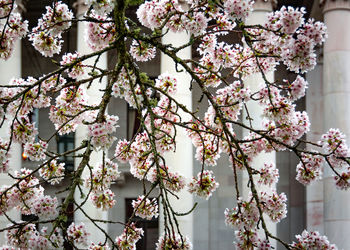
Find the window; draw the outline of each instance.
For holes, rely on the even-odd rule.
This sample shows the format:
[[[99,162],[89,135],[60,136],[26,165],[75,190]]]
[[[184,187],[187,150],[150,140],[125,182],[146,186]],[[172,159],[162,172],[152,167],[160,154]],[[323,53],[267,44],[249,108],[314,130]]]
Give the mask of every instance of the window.
[[[136,245],[136,249],[141,250],[150,250],[155,248],[155,244],[157,243],[159,235],[159,230],[158,225],[159,223],[158,218],[152,218],[152,220],[146,220],[139,217],[134,217],[132,221],[136,223],[137,227],[141,227],[144,231],[144,236],[138,241]],[[128,218],[131,217],[131,216],[133,212],[132,201],[138,199],[136,198],[126,198],[125,201],[125,207],[126,211],[125,216],[126,214],[125,220],[128,221]]]
[[[60,154],[74,149],[75,147],[75,137],[74,133],[70,133],[70,134],[59,136],[57,138],[57,152]],[[65,155],[60,157],[59,160],[60,162],[64,162],[67,171],[73,171],[74,169],[74,159],[73,154],[67,154]]]
[[[136,134],[136,133],[141,131],[139,131],[141,124],[141,118],[140,120],[141,115],[138,111],[138,110],[134,108],[129,105],[127,105],[127,140],[131,140]],[[156,95],[156,93],[154,91],[151,96],[152,98],[156,98],[159,102],[159,95]],[[155,81],[156,79],[156,77],[149,76],[149,79]]]
[[[130,140],[135,136],[138,131],[140,127],[141,123],[139,116],[140,115],[138,111],[128,105],[127,116],[127,139]]]
[[[39,230],[39,224],[37,222],[39,221],[39,217],[33,214],[28,215],[22,214],[21,215],[21,220],[26,222],[30,222],[35,224],[37,230]]]

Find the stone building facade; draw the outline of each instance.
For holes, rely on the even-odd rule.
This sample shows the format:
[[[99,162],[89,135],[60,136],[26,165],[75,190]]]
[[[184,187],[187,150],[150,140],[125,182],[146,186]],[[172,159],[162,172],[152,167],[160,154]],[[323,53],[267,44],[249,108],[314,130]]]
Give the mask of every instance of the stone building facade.
[[[282,0],[277,2],[270,0],[256,0],[255,9],[248,21],[252,23],[261,23],[266,12],[284,5],[291,5],[295,7],[305,7],[310,16],[325,23],[328,28],[328,38],[323,47],[318,50],[318,66],[306,75],[309,85],[306,97],[297,105],[307,110],[312,125],[311,130],[306,139],[316,141],[320,139],[320,135],[332,127],[338,128],[350,137],[350,1],[344,0],[304,0]],[[288,200],[288,217],[271,230],[284,240],[290,242],[294,240],[294,235],[301,233],[304,228],[317,231],[328,236],[330,241],[338,245],[339,249],[350,249],[350,193],[337,190],[332,182],[331,173],[326,169],[324,179],[306,188],[295,181],[295,168],[299,160],[289,152],[274,154],[262,155],[260,160],[268,159],[276,162],[280,172],[280,180],[276,190],[286,193]],[[181,223],[186,234],[190,235],[195,250],[233,249],[234,234],[232,229],[224,224],[224,209],[235,206],[233,191],[234,179],[226,158],[222,158],[213,170],[220,187],[208,201],[189,197],[177,208],[185,210],[197,201],[197,208],[192,215],[185,218]],[[48,58],[43,58],[32,48],[28,41],[18,43],[14,55],[6,62],[0,62],[0,83],[6,82],[13,77],[39,76],[55,68]],[[88,209],[91,214],[99,218],[106,218],[116,221],[126,221],[131,209],[131,200],[137,198],[142,184],[129,174],[129,165],[118,164],[123,176],[113,186],[117,202],[116,206],[107,212],[95,211],[92,207]],[[108,109],[110,113],[118,115],[120,127],[117,131],[117,138],[131,138],[137,126],[137,114],[122,100],[114,99]],[[174,167],[180,169],[185,163],[188,177],[199,171],[200,165],[193,157],[191,142],[186,141],[185,135],[180,146],[185,148],[184,152],[168,159],[178,165]],[[146,235],[137,249],[154,249],[154,244],[162,230],[160,218],[150,221],[139,221],[145,229]],[[78,26],[66,34],[63,52],[78,50],[82,54],[90,52],[83,40],[82,28]],[[56,138],[55,142],[49,145],[50,150],[67,150],[79,144],[87,132],[82,129],[73,135]],[[174,70],[173,65],[159,54],[151,63],[141,63],[140,67],[154,77],[163,72]],[[25,17],[35,26],[47,1],[31,0],[23,3]],[[36,120],[42,137],[53,132],[55,127],[49,122],[47,109],[33,114],[33,119]],[[15,145],[12,155],[11,164],[13,168],[31,167],[34,163],[23,159],[21,145]],[[189,105],[198,100],[199,92],[193,89],[191,93],[185,91],[180,98]],[[100,59],[101,67],[107,68],[115,62],[115,56],[111,53]],[[272,78],[280,78],[293,79],[294,75],[280,67]],[[124,227],[116,224],[106,228],[112,237],[119,235]],[[169,34],[168,41],[188,39],[186,34]],[[72,157],[68,156],[64,160],[72,171],[77,164]],[[71,220],[82,221],[84,216],[80,214],[72,214]],[[187,50],[184,56],[189,58],[196,55],[194,51]],[[82,13],[83,6],[76,4],[77,15]],[[9,180],[1,174],[1,183],[5,184]],[[65,193],[55,194],[60,199],[64,199]],[[67,184],[67,180],[60,184],[62,188]],[[0,225],[8,224],[2,218]],[[67,3],[73,6],[73,0],[68,0]],[[204,106],[200,110],[202,114],[206,111]],[[258,116],[260,112],[257,108],[254,112]],[[47,189],[54,194],[56,189]],[[96,241],[101,236],[94,234]],[[5,133],[0,131],[0,135],[6,137]],[[241,185],[245,184],[243,175]],[[180,76],[186,81],[186,76]],[[254,78],[250,84],[254,85]],[[93,98],[94,90],[90,94]],[[20,215],[13,215],[19,219]]]

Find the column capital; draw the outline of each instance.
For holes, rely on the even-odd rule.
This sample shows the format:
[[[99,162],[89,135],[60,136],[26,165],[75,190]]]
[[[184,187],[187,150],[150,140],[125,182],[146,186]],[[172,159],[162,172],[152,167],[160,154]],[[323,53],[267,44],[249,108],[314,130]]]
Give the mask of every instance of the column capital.
[[[88,6],[86,5],[84,0],[76,0],[73,5],[73,6],[76,10],[77,16],[85,15],[83,14],[88,10]]]
[[[348,0],[320,0],[320,5],[323,9],[323,13],[328,12],[326,11],[337,10],[349,10],[350,12],[350,1]]]
[[[277,5],[277,0],[255,0],[253,7],[254,10],[257,11],[273,11],[273,10]]]
[[[21,14],[25,13],[27,11],[24,2],[23,4],[23,0],[15,0],[16,5],[17,3],[17,9],[16,7],[15,11]]]

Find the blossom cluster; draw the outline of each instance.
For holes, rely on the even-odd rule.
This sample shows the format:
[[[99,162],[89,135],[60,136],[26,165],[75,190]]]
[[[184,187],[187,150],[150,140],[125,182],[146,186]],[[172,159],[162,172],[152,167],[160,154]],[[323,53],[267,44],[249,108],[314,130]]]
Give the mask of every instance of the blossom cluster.
[[[319,143],[322,147],[324,151],[328,156],[326,158],[327,163],[332,165],[333,168],[335,168],[338,174],[334,176],[336,183],[337,188],[344,190],[350,189],[350,169],[348,166],[348,162],[347,160],[350,154],[350,152],[345,139],[345,135],[337,129],[330,129],[327,133],[322,135]]]
[[[57,228],[53,230],[51,235],[48,231],[47,227],[43,227],[40,232],[38,230],[35,224],[31,224],[27,224],[20,228],[15,227],[12,229],[6,231],[6,236],[8,246],[6,247],[2,246],[1,250],[2,249],[19,249],[17,248],[26,249],[51,249],[63,246],[64,239],[61,235],[62,234],[61,230]]]
[[[38,26],[34,27],[29,37],[29,40],[32,41],[34,48],[38,50],[43,56],[47,57],[51,57],[55,54],[59,54],[61,50],[62,44],[63,42],[61,34],[66,30],[70,28],[73,17],[73,11],[69,10],[68,6],[60,1],[54,3],[52,7],[46,6],[46,12],[38,21]]]
[[[67,229],[67,235],[69,240],[73,242],[74,242],[74,244],[82,245],[86,246],[88,242],[88,237],[90,234],[88,232],[84,223],[80,223],[76,225],[73,221]]]
[[[316,22],[310,18],[306,24],[303,16],[305,12],[305,8],[297,9],[290,7],[283,7],[279,10],[268,15],[268,19],[264,26],[268,29],[274,31],[280,30],[285,36],[280,36],[275,33],[267,31],[262,31],[257,35],[257,39],[262,39],[260,43],[256,43],[255,48],[260,51],[270,53],[281,56],[283,62],[288,68],[288,69],[297,73],[302,72],[302,73],[313,69],[316,64],[316,59],[315,46],[322,43],[325,39],[327,35],[325,25],[320,22]]]
[[[3,200],[1,208],[1,212],[6,212],[12,208],[16,208],[21,211],[22,214],[26,214],[28,215],[33,214],[39,216],[39,218],[43,217],[48,218],[55,218],[57,214],[57,207],[58,205],[56,197],[44,196],[44,191],[43,187],[39,185],[39,180],[33,175],[31,170],[26,169],[22,169],[14,172],[14,177],[20,179],[17,187],[10,188],[6,186],[2,186],[2,194],[6,195],[8,198],[7,200]]]
[[[42,178],[47,181],[52,185],[60,183],[64,178],[65,174],[65,163],[57,163],[57,160],[52,160],[40,168],[39,173],[41,177]]]
[[[209,199],[213,192],[219,187],[219,183],[215,181],[215,177],[213,176],[213,172],[209,170],[205,170],[205,171],[198,173],[197,177],[193,177],[191,182],[188,185],[188,189],[190,193],[194,193],[199,196],[204,198]]]
[[[112,19],[110,19],[106,13],[102,14],[103,13],[99,14],[92,10],[89,17],[95,20],[86,24],[87,28],[86,29],[85,39],[88,45],[93,51],[97,51],[103,49],[109,45],[116,37],[117,33],[115,26]],[[99,4],[103,4],[103,2],[111,2],[109,1],[99,1]]]
[[[301,235],[296,235],[298,242],[293,242],[292,246],[293,248],[302,249],[327,249],[334,250],[338,249],[334,244],[330,244],[326,236],[321,235],[317,232],[309,232],[305,230],[304,230]]]
[[[119,117],[118,116],[114,116],[106,115],[104,118],[105,121],[100,123],[96,123],[88,126],[88,136],[91,137],[91,141],[92,145],[96,148],[100,148],[107,149],[111,146],[115,138],[112,134],[112,133],[116,131],[116,128],[120,126],[116,124],[118,123]]]
[[[90,243],[92,244],[90,244],[88,249],[91,250],[110,250],[110,248],[108,244],[109,243],[104,244],[100,242],[97,244],[96,244],[92,242]]]
[[[326,159],[331,162],[332,166],[339,168],[340,168],[344,165],[347,165],[345,160],[343,159],[349,156],[349,149],[346,143],[345,137],[346,136],[337,129],[330,129],[326,134],[322,135],[320,143],[325,153],[331,155]]]
[[[144,233],[143,229],[141,228],[137,228],[134,222],[133,223],[126,225],[126,226],[123,231],[123,232],[120,236],[116,237],[115,242],[119,249],[124,250],[135,250],[137,241],[140,240]]]
[[[185,179],[180,173],[169,171],[169,166],[164,166],[161,162],[155,161],[150,142],[150,138],[146,132],[138,133],[131,143],[124,140],[120,140],[117,145],[115,153],[115,156],[119,161],[124,162],[128,161],[130,165],[130,171],[133,176],[141,180],[145,179],[153,183],[159,180],[161,180],[165,186],[167,188],[175,192],[179,191],[185,187]]]
[[[60,95],[56,97],[56,106],[52,105],[50,109],[49,116],[50,120],[52,121],[55,126],[55,129],[61,134],[66,134],[75,131],[80,123],[84,120],[84,105],[87,105],[86,94],[82,88],[71,87],[67,87],[60,91]]]
[[[132,202],[132,205],[135,211],[135,215],[145,219],[151,220],[153,217],[157,218],[158,216],[158,209],[157,200],[154,198],[151,200],[142,195]]]
[[[0,22],[0,48],[1,46],[0,53],[0,59],[5,60],[11,57],[17,40],[24,38],[28,31],[28,21],[22,21],[22,17],[19,13],[11,12],[11,9],[16,9],[17,7],[15,1],[9,0],[2,0],[0,3],[0,19],[1,19],[7,16],[8,18],[7,23],[3,22]]]
[[[44,160],[46,157],[45,153],[48,145],[47,142],[43,141],[40,140],[39,142],[35,143],[33,141],[29,142],[24,145],[24,154],[29,157],[32,161],[37,161]]]
[[[177,234],[173,235],[170,235],[164,234],[158,239],[158,243],[156,243],[156,250],[171,249],[190,250],[192,249],[192,245],[187,236],[184,237]]]
[[[5,101],[12,100],[7,108],[7,113],[13,117],[17,117],[16,124],[21,123],[22,126],[30,122],[30,115],[35,109],[46,108],[50,106],[51,98],[48,94],[49,90],[46,83],[40,85],[36,85],[37,79],[29,77],[25,80],[21,78],[16,79],[14,78],[10,80],[9,85],[10,87],[4,91],[0,91],[0,98]],[[34,124],[28,126],[22,127],[24,134],[33,134],[25,139],[21,138],[23,139],[22,143],[32,140],[36,132],[32,131],[34,128]],[[24,100],[23,98],[18,98],[21,94],[25,96]]]
[[[7,173],[9,169],[9,161],[10,155],[7,150],[9,145],[9,143],[8,142],[3,140],[0,137],[0,163],[1,161],[0,168],[0,173]]]
[[[314,155],[303,153],[301,153],[301,162],[297,165],[296,169],[297,173],[296,180],[305,185],[307,185],[314,181],[318,180],[322,178],[323,168],[324,159],[323,156],[318,155]]]
[[[2,186],[0,191],[1,195],[0,214],[5,213],[14,208],[19,210],[23,215],[34,215],[39,217],[39,219],[46,220],[55,219],[58,215],[58,202],[56,197],[52,197],[48,195],[44,195],[44,191],[43,187],[39,185],[39,180],[33,174],[31,170],[26,169],[22,169],[19,171],[14,171],[14,178],[20,180],[17,186]],[[29,249],[47,249],[63,246],[63,240],[60,229],[56,228],[52,232],[48,232],[47,228],[43,227],[40,232],[39,232],[34,224],[23,223],[19,221],[12,227],[10,226],[6,233],[5,237],[10,248],[11,247]]]
[[[77,52],[73,54],[72,53],[68,53],[62,56],[62,61],[59,63],[63,66],[67,65],[72,64],[72,67],[70,67],[67,74],[68,74],[68,76],[74,79],[84,76],[85,72],[85,68],[82,62],[77,62],[77,59],[81,56],[80,53]]]
[[[115,97],[123,98],[131,107],[136,108],[143,106],[142,102],[144,99],[142,92],[143,92],[139,84],[136,84],[136,77],[133,71],[128,71],[123,67],[117,78],[116,82],[113,84],[112,91],[112,95]],[[150,89],[146,90],[146,94],[148,97],[151,96],[152,92]]]
[[[45,76],[11,79],[7,86],[0,88],[0,127],[10,123],[10,140],[0,139],[0,172],[9,172],[10,143],[23,144],[23,155],[34,161],[44,161],[36,171],[22,169],[11,174],[16,184],[0,187],[0,214],[16,209],[25,215],[36,215],[41,220],[60,220],[58,198],[45,195],[36,173],[45,181],[52,185],[60,183],[65,177],[64,163],[57,162],[58,155],[47,150],[54,135],[63,135],[76,131],[79,126],[87,127],[87,140],[80,145],[87,152],[74,154],[77,160],[91,155],[91,151],[103,151],[98,163],[84,160],[80,168],[72,174],[73,178],[80,178],[89,192],[88,198],[97,209],[108,210],[116,204],[111,186],[120,175],[115,159],[123,163],[129,163],[131,175],[141,181],[146,180],[159,189],[161,202],[169,207],[168,195],[177,196],[186,186],[186,177],[172,168],[165,156],[176,151],[178,135],[184,127],[195,148],[195,158],[202,164],[202,170],[187,183],[188,192],[209,199],[219,185],[209,167],[216,166],[222,154],[228,155],[235,177],[246,170],[250,178],[248,185],[252,190],[247,199],[239,198],[236,207],[225,210],[225,222],[236,229],[236,248],[241,249],[271,249],[269,238],[262,238],[257,231],[265,217],[276,223],[287,217],[286,195],[274,190],[280,174],[274,164],[265,162],[257,166],[254,161],[259,154],[293,149],[301,160],[296,168],[298,181],[306,185],[322,178],[324,161],[330,164],[335,174],[335,185],[341,189],[348,189],[350,185],[349,151],[344,135],[338,129],[330,129],[318,143],[325,152],[300,150],[301,137],[309,130],[310,124],[307,112],[297,111],[295,101],[303,97],[308,86],[307,81],[299,75],[292,81],[269,81],[267,74],[276,70],[277,64],[284,64],[289,70],[299,74],[313,69],[316,64],[316,47],[322,44],[327,36],[325,25],[312,19],[305,20],[305,8],[284,7],[267,15],[266,22],[260,25],[245,25],[255,2],[251,0],[201,1],[197,0],[148,0],[139,5],[136,14],[139,21],[149,32],[139,29],[136,22],[120,13],[124,7],[111,0],[84,0],[87,10],[79,20],[75,20],[73,13],[65,3],[58,1],[47,7],[36,25],[28,35],[28,22],[21,17],[13,0],[0,0],[0,58],[7,60],[13,52],[16,41],[27,36],[33,47],[45,57],[51,57],[61,52],[63,43],[62,34],[69,29],[74,21],[86,23],[85,41],[94,54],[82,56],[79,52],[62,54],[58,70]],[[143,72],[137,62],[147,62],[155,58],[156,53],[169,56],[174,61],[177,71],[186,71],[192,78],[190,89],[200,87],[203,95],[198,102],[207,99],[209,104],[203,116],[196,110],[181,104],[177,91],[184,86],[177,76],[164,72],[153,79]],[[8,248],[33,249],[49,249],[62,246],[63,242],[60,229],[54,228],[51,232],[45,227],[39,232],[34,223],[20,223],[10,226],[6,233]],[[114,143],[119,116],[107,114],[107,105],[113,97],[125,100],[130,107],[136,109],[142,127],[128,140],[122,139],[117,142],[113,159],[106,158],[106,153]],[[166,231],[159,239],[155,249],[192,249],[188,237],[176,233],[177,215],[172,209],[164,209]],[[91,249],[110,249],[108,244],[89,242],[86,225],[71,223],[64,234],[72,244]],[[135,216],[150,220],[158,216],[158,199],[142,195],[132,202]],[[37,125],[30,117],[34,109],[49,108],[49,118],[57,131],[47,141],[39,136]],[[304,231],[291,246],[296,248],[335,249],[326,238],[317,233]],[[114,243],[121,249],[136,249],[136,243],[145,232],[129,221]],[[185,32],[191,35],[189,42],[177,48],[172,44],[160,44],[159,39],[169,32]],[[113,69],[100,69],[97,63],[101,55],[114,50],[118,52],[117,63]],[[99,103],[90,104],[87,91],[92,85],[104,93]],[[181,53],[183,49],[195,45],[198,58],[182,60]],[[252,105],[260,105],[262,120],[249,116]],[[98,82],[87,77],[98,78],[96,70],[109,81],[105,87],[97,86]],[[246,79],[254,79],[258,73],[262,76],[260,86],[248,86]],[[230,44],[226,35],[241,34],[241,43]],[[236,125],[248,130],[241,137],[236,135]],[[80,181],[74,179],[72,190],[80,186]],[[88,63],[88,57],[96,58],[94,64]],[[261,191],[260,186],[264,184],[269,191]],[[85,167],[89,174],[79,175]]]
[[[130,48],[130,54],[134,57],[136,61],[140,61],[143,62],[148,61],[154,58],[156,54],[156,48],[144,42],[134,40],[131,45]]]
[[[268,163],[264,163],[264,167],[263,167],[259,170],[260,178],[258,179],[258,183],[270,186],[272,186],[278,182],[279,176],[279,172],[278,170],[273,163],[267,164]]]
[[[10,0],[1,0],[0,3],[1,8],[0,11],[0,18],[3,18],[7,16],[11,13],[11,9],[16,7],[15,2],[16,1]]]
[[[245,249],[251,246],[265,246],[270,244],[266,240],[268,239],[262,239],[258,237],[257,228],[260,219],[260,215],[259,206],[261,211],[265,214],[270,217],[271,221],[278,222],[282,219],[286,217],[287,210],[286,209],[286,197],[284,193],[279,194],[275,191],[270,192],[272,193],[260,192],[259,197],[259,202],[255,199],[250,194],[247,200],[244,200],[240,197],[238,201],[238,206],[230,210],[228,209],[225,210],[225,222],[226,224],[238,229],[235,233],[237,242],[235,243],[238,249]],[[270,249],[268,248],[261,248],[264,249]]]
[[[103,210],[107,210],[115,205],[114,194],[110,189],[112,182],[116,181],[120,174],[117,163],[115,163],[108,159],[105,159],[104,164],[96,166],[91,170],[91,174],[85,179],[85,186],[92,190],[89,197],[92,202],[97,208],[101,208]]]

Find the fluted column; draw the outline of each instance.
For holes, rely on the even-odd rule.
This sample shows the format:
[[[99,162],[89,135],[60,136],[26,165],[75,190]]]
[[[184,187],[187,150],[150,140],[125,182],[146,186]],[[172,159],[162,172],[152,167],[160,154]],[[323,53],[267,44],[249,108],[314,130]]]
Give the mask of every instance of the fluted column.
[[[105,238],[103,233],[82,213],[78,210],[74,215],[74,220],[76,223],[83,222],[87,227],[91,235],[89,237],[93,242],[97,243],[100,241],[104,242]],[[105,88],[107,81],[107,77],[103,77],[101,82],[100,79],[94,81],[90,88],[86,90],[87,94],[88,105],[100,103],[103,92],[100,90]],[[77,33],[77,51],[82,55],[88,54],[93,52],[88,45],[84,37],[86,27],[84,22],[78,22]],[[83,207],[84,210],[91,218],[104,220],[108,220],[108,212],[95,208],[89,200]],[[82,141],[88,139],[88,133],[87,126],[82,125],[75,131],[75,143],[76,147],[80,145]],[[102,164],[102,150],[96,152],[92,152],[89,163],[91,167],[96,167],[100,164]],[[81,18],[84,14],[87,8],[83,1],[78,0],[76,5],[77,9],[77,17]],[[101,55],[97,64],[97,68],[107,69],[107,55],[105,54]],[[96,57],[94,57],[84,61],[84,64],[90,65],[94,65]],[[75,194],[75,200],[81,203],[80,192],[78,189]],[[83,171],[83,176],[89,176],[90,173],[87,168]],[[107,233],[107,223],[99,224]],[[80,159],[77,159],[75,163],[75,167],[79,166]],[[87,194],[89,190],[84,188],[83,191]],[[87,74],[83,77],[89,77]]]
[[[171,171],[175,171],[183,175],[188,179],[192,178],[193,170],[193,154],[192,143],[183,128],[177,127],[176,144],[176,153],[170,153],[166,155],[167,163]],[[161,73],[167,72],[177,78],[178,84],[178,88],[174,98],[184,105],[190,110],[192,109],[192,95],[190,89],[190,83],[191,79],[190,75],[184,72],[177,72],[176,70],[174,61],[166,55],[162,54],[161,57]],[[181,213],[189,211],[193,205],[193,196],[184,190],[177,195],[181,198],[178,200],[172,197],[171,202],[174,210]],[[188,42],[190,38],[190,34],[186,32],[180,32],[176,33],[169,31],[162,39],[162,44],[170,44],[176,47],[180,46]],[[188,236],[191,241],[193,236],[193,213],[185,216],[177,217],[178,218],[181,230],[184,235]],[[177,53],[177,56],[183,59],[191,59],[191,47],[186,47]],[[163,234],[163,217],[160,220],[160,234]],[[179,110],[179,113],[184,119],[188,118]],[[178,66],[178,70],[182,68]]]
[[[273,6],[276,1],[270,0],[258,0],[254,2],[253,11],[247,19],[246,24],[250,25],[261,24],[265,23],[267,19],[266,15],[273,10]],[[249,101],[247,104],[247,109],[248,107],[250,117],[253,119],[251,123],[254,129],[262,129],[262,118],[263,108],[258,102],[254,101]],[[257,169],[264,167],[264,163],[271,163],[276,164],[276,153],[274,152],[268,153],[262,152],[255,157],[250,165],[254,168]],[[260,73],[249,76],[244,82],[245,86],[250,88],[253,93],[258,91],[260,84],[264,82],[264,81]],[[249,177],[246,171],[244,171],[242,177],[242,189],[243,197],[247,198],[250,188],[246,186],[249,181]],[[264,216],[266,223],[267,227],[271,234],[276,235],[276,224],[271,221],[267,216]],[[275,189],[275,187],[267,187],[257,186],[257,192],[264,191],[270,194],[272,189]],[[271,72],[266,75],[267,79],[271,82],[273,82],[275,73]],[[262,230],[258,233],[261,238],[265,238],[264,233]],[[249,131],[244,129],[243,136],[248,135]],[[246,120],[243,121],[247,125],[251,124]],[[243,117],[245,120],[246,115],[244,112]],[[275,245],[274,240],[271,244]]]
[[[21,78],[21,41],[19,40],[15,42],[14,51],[11,57],[6,61],[0,60],[0,85],[7,85],[12,78]],[[10,172],[11,174],[16,170],[21,170],[22,160],[21,156],[22,150],[21,144],[12,142],[10,153],[11,156],[9,160]],[[4,140],[8,141],[10,138],[10,122],[12,121],[12,117],[6,116],[7,120],[4,124],[0,129],[0,137]],[[13,184],[13,179],[6,174],[0,174],[0,186]],[[17,210],[13,210],[7,213],[12,219],[17,221],[21,219],[20,214]],[[11,223],[3,216],[0,216],[0,228],[4,228],[7,224]],[[0,235],[0,245],[4,244],[4,235],[2,232]]]
[[[324,74],[323,72],[324,82],[323,88],[324,96],[324,130],[326,131],[330,128],[338,128],[347,135],[349,145],[350,131],[350,35],[350,1],[344,0],[327,0],[322,2],[323,6],[324,20],[328,30],[328,38],[324,45]],[[324,176],[324,229],[326,234],[331,242],[336,244],[341,249],[350,249],[350,239],[349,235],[350,221],[350,191],[341,191],[335,188],[335,183],[333,178],[333,174],[329,167],[325,167]]]

